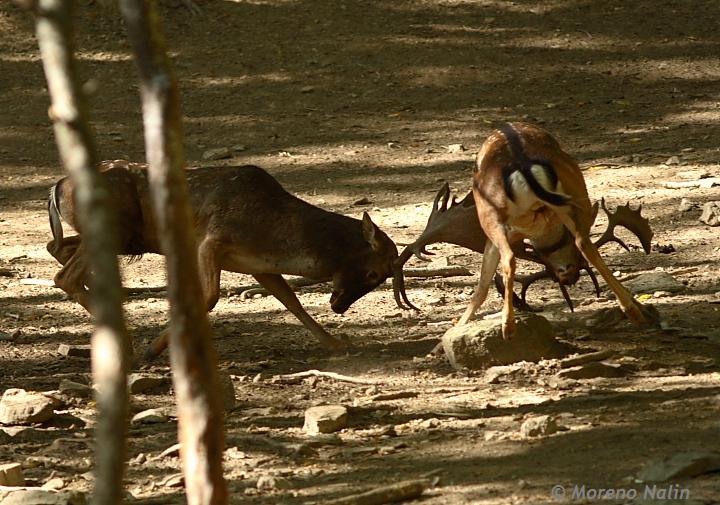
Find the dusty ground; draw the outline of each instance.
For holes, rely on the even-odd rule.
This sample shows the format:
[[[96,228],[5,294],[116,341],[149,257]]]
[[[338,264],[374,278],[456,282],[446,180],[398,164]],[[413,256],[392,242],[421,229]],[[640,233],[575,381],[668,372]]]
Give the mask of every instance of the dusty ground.
[[[328,357],[274,298],[243,300],[234,293],[252,280],[236,274],[223,277],[226,293],[212,314],[221,364],[232,375],[239,405],[227,418],[228,452],[226,469],[233,502],[265,504],[316,502],[435,471],[441,482],[422,503],[549,503],[552,484],[626,488],[647,461],[687,449],[704,449],[718,442],[720,310],[720,230],[698,223],[699,211],[679,212],[683,196],[700,203],[719,198],[718,189],[664,190],[659,181],[676,180],[678,171],[697,169],[718,176],[720,15],[715,1],[423,1],[239,1],[202,3],[203,13],[196,17],[180,6],[165,5],[166,26],[182,89],[188,160],[198,162],[206,149],[243,145],[246,149],[224,163],[256,163],[270,170],[288,189],[315,204],[357,217],[365,209],[399,245],[412,241],[423,228],[434,193],[446,179],[461,196],[467,190],[472,157],[495,121],[524,119],[549,128],[584,165],[591,196],[615,203],[642,202],[656,233],[654,243],[674,246],[674,254],[627,252],[613,245],[603,251],[611,267],[625,275],[662,267],[688,285],[683,294],[651,299],[672,331],[638,331],[624,324],[608,331],[587,331],[583,319],[613,302],[594,300],[586,278],[570,292],[580,307],[571,315],[551,283],[532,288],[529,299],[563,324],[562,336],[582,351],[612,349],[633,371],[629,377],[560,384],[552,380],[554,362],[536,365],[498,385],[454,372],[443,360],[425,356],[465,306],[474,278],[408,280],[408,293],[423,312],[400,314],[387,284],[359,301],[342,317],[330,312],[326,286],[302,290],[299,300],[329,330],[349,336],[356,347],[348,356]],[[61,174],[47,112],[48,100],[30,19],[7,2],[0,9],[0,266],[6,271],[0,279],[0,391],[13,386],[43,391],[57,388],[60,378],[89,382],[89,361],[58,356],[59,343],[87,344],[91,319],[56,288],[21,283],[22,279],[51,279],[58,266],[43,248],[49,237],[45,207],[47,190]],[[102,158],[144,159],[135,73],[122,26],[115,14],[92,3],[81,7],[77,41],[83,76],[94,81],[93,121]],[[0,462],[26,462],[25,474],[35,485],[60,476],[66,489],[89,489],[93,404],[81,400],[58,419],[0,447]],[[131,430],[127,488],[136,498],[159,503],[183,503],[180,490],[161,483],[180,469],[177,457],[154,458],[177,439],[175,421]],[[337,442],[296,458],[283,448],[304,441],[301,416],[306,407],[326,403],[352,405],[350,425]],[[126,316],[139,350],[164,326],[166,305],[161,292],[130,296]],[[274,375],[311,368],[377,380],[378,386],[361,386],[324,379],[285,386],[268,380]],[[163,286],[161,258],[148,257],[125,268],[126,286]],[[519,424],[533,414],[555,414],[568,430],[532,441],[520,439]],[[678,482],[696,499],[713,504],[720,496],[718,474]],[[172,406],[171,390],[133,397],[133,410]],[[481,256],[440,244],[433,251],[477,271]],[[287,479],[286,488],[257,491],[256,480],[269,475]],[[414,397],[372,402],[373,394],[401,391]],[[165,359],[146,368],[169,376]],[[450,154],[445,146],[460,142],[468,151]],[[487,311],[500,308],[495,294]],[[364,196],[371,205],[352,205]]]

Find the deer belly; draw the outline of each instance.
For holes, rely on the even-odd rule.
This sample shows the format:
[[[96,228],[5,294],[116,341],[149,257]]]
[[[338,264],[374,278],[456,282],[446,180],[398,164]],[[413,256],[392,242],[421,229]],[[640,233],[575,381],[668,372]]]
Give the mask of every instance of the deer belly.
[[[553,235],[557,232],[558,224],[553,211],[549,208],[545,206],[536,206],[528,211],[519,215],[509,218],[507,225],[508,231],[515,234],[531,240],[536,239],[541,239],[549,235]]]
[[[239,252],[233,252],[224,255],[220,263],[220,268],[223,270],[248,274],[279,274],[302,275],[309,275],[316,269],[313,261],[299,256],[291,257],[282,256],[276,257],[269,255],[262,255]]]

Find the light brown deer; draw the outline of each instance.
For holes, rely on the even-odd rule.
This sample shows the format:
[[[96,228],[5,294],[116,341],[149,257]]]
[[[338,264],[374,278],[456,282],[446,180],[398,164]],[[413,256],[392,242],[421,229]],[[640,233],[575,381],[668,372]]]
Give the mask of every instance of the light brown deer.
[[[445,182],[436,195],[425,228],[415,241],[405,247],[399,256],[398,263],[404,265],[414,255],[422,261],[430,261],[425,255],[434,255],[425,248],[429,245],[440,242],[451,243],[483,254],[487,241],[487,236],[480,225],[472,191],[460,200],[450,196],[450,185]],[[624,227],[637,236],[646,254],[650,253],[653,234],[648,219],[642,216],[642,205],[633,210],[629,204],[619,206],[614,212],[608,209],[603,198],[593,205],[593,223],[601,207],[608,219],[607,227],[598,240],[593,243],[597,249],[610,242],[615,242],[630,251],[629,246],[613,232],[618,225]],[[526,302],[527,289],[536,281],[549,278],[556,281],[570,310],[574,310],[574,305],[566,288],[567,284],[560,283],[554,272],[549,260],[527,243],[520,241],[511,245],[517,258],[544,265],[544,269],[533,274],[524,276],[515,276],[521,285],[520,297],[513,295],[513,303],[516,308],[523,310],[534,310]],[[600,288],[594,273],[583,257],[577,255],[582,262],[577,269],[587,271],[599,296]],[[506,291],[501,277],[496,274],[494,278],[497,289],[502,295]]]
[[[327,348],[336,349],[345,347],[346,343],[330,335],[305,311],[281,274],[301,275],[319,280],[331,280],[333,285],[330,303],[333,312],[343,313],[357,300],[392,276],[395,301],[402,307],[402,299],[410,306],[405,293],[402,269],[396,265],[398,253],[394,242],[372,222],[367,213],[359,220],[320,209],[290,194],[267,172],[255,165],[188,169],[187,175],[198,243],[199,269],[207,311],[211,310],[218,301],[221,270],[250,274],[285,306]],[[161,253],[149,195],[146,165],[118,160],[101,162],[100,169],[108,181],[112,200],[119,216],[120,254],[134,256],[150,253]],[[52,187],[48,207],[53,238],[46,248],[63,266],[53,279],[56,285],[89,310],[87,283],[88,270],[83,251],[82,230],[75,213],[73,183],[65,177]],[[167,337],[164,331],[145,354],[153,358],[166,347]],[[80,234],[64,238],[61,217]]]
[[[584,259],[596,268],[616,297],[622,309],[630,320],[637,324],[657,324],[659,317],[654,308],[639,304],[612,274],[588,236],[596,213],[591,205],[583,176],[576,161],[562,150],[558,142],[545,130],[529,124],[514,123],[504,125],[490,135],[477,155],[472,192],[480,224],[487,238],[484,251],[480,279],[468,307],[460,319],[458,324],[468,323],[485,300],[497,266],[501,265],[505,287],[503,311],[503,337],[510,338],[516,330],[512,300],[517,254],[514,245],[527,239],[552,270],[554,277],[563,285],[576,283]]]

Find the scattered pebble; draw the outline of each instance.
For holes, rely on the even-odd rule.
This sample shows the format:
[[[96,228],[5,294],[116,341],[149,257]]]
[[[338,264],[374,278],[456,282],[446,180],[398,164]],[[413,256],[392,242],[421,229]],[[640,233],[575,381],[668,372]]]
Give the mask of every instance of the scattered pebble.
[[[348,422],[348,412],[346,407],[337,405],[311,407],[305,411],[305,419],[303,431],[310,435],[315,435],[319,433],[330,433],[341,430],[347,426]]]
[[[46,396],[38,393],[28,392],[22,389],[11,388],[5,391],[0,402],[0,424],[11,425],[33,423],[41,423],[50,419],[54,414],[54,401]]]
[[[529,438],[550,435],[557,432],[559,429],[556,421],[554,417],[547,415],[540,416],[535,416],[529,418],[523,422],[520,428],[520,433],[522,437]]]
[[[130,393],[135,394],[141,393],[163,386],[167,386],[170,382],[168,378],[160,376],[143,373],[131,373],[128,377],[128,385]]]
[[[223,148],[218,148],[206,150],[202,155],[202,159],[208,161],[226,159],[232,157],[233,153],[233,149],[225,147]]]
[[[720,226],[720,201],[712,201],[704,204],[702,208],[702,213],[699,219],[702,222],[710,226]]]
[[[78,357],[90,359],[91,355],[91,345],[79,345],[59,344],[58,351],[61,355],[71,357]]]
[[[569,368],[563,370],[556,375],[560,378],[571,379],[577,380],[600,378],[615,378],[627,376],[628,371],[619,365],[612,365],[600,362],[590,362],[582,365]]]
[[[149,409],[140,412],[134,415],[131,421],[131,425],[146,424],[152,424],[163,423],[167,422],[169,418],[163,409]]]
[[[465,145],[457,143],[459,144],[451,144],[446,147],[448,153],[454,154],[461,153],[466,151]]]

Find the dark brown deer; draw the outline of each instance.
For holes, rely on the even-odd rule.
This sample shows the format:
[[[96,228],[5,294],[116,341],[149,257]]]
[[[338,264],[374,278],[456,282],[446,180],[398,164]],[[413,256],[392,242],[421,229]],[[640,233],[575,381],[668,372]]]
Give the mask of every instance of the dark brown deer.
[[[372,222],[367,213],[359,220],[320,209],[290,194],[268,172],[254,166],[187,169],[187,175],[198,243],[199,269],[207,311],[211,310],[218,301],[221,270],[251,274],[314,334],[326,348],[345,348],[346,343],[328,334],[303,308],[281,274],[302,275],[316,280],[332,280],[331,309],[342,314],[357,300],[392,276],[395,299],[401,308],[404,301],[408,304],[401,267],[396,264],[398,253],[394,242]],[[119,220],[121,255],[136,256],[146,253],[161,253],[148,188],[146,165],[119,160],[101,162],[100,169],[107,179]],[[56,285],[89,311],[87,284],[88,271],[81,238],[83,231],[75,213],[73,183],[65,177],[52,187],[48,206],[53,239],[46,248],[64,266],[53,279]],[[152,358],[161,352],[167,344],[164,332],[152,345],[146,354]],[[63,238],[61,217],[80,234]]]
[[[639,325],[657,323],[659,316],[653,308],[639,304],[612,274],[589,237],[596,210],[591,206],[583,175],[576,161],[562,149],[557,141],[545,130],[529,124],[514,123],[504,125],[489,136],[477,156],[473,179],[472,192],[480,224],[487,238],[485,246],[480,279],[470,302],[458,324],[464,324],[473,318],[477,309],[485,300],[497,266],[501,265],[505,287],[503,311],[503,336],[508,339],[514,334],[515,322],[512,300],[516,263],[516,244],[527,240],[542,258],[560,284],[567,285],[577,281],[584,260],[595,267],[616,296],[619,304],[629,319]]]
[[[414,255],[422,261],[430,261],[425,255],[434,255],[425,248],[431,244],[443,242],[460,246],[483,254],[487,242],[487,238],[479,222],[472,191],[461,200],[451,197],[449,184],[445,183],[436,194],[425,229],[415,241],[405,247],[397,260],[402,266]],[[608,218],[607,227],[599,239],[594,242],[597,249],[610,242],[615,242],[630,251],[629,246],[613,233],[617,226],[623,226],[637,236],[646,254],[650,253],[653,232],[649,225],[648,219],[642,216],[642,207],[633,210],[629,204],[620,206],[613,212],[608,209],[603,198],[593,205],[593,223],[597,217],[598,211],[601,207]],[[527,305],[526,296],[528,288],[536,281],[548,278],[556,281],[569,307],[573,310],[574,306],[565,285],[558,282],[548,261],[541,253],[525,242],[516,242],[513,247],[516,257],[543,265],[545,269],[533,274],[515,277],[522,284],[520,297],[513,295],[513,305],[522,310],[533,310]],[[599,295],[599,287],[596,277],[587,262],[582,257],[582,264],[578,266],[580,271],[585,270],[589,275]],[[502,277],[495,274],[495,284],[502,295],[505,291]]]

